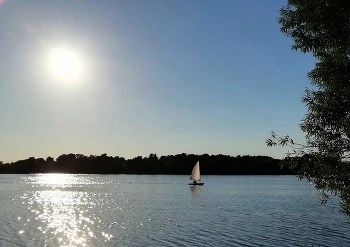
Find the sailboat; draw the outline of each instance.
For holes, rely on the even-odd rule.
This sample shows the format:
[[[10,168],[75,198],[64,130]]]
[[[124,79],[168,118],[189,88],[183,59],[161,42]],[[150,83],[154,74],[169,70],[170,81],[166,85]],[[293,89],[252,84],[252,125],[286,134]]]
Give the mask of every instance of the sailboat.
[[[189,183],[189,185],[204,185],[204,183],[198,182],[196,181],[200,181],[200,173],[199,160],[195,165],[192,171],[190,178],[190,180],[193,180],[193,183]]]

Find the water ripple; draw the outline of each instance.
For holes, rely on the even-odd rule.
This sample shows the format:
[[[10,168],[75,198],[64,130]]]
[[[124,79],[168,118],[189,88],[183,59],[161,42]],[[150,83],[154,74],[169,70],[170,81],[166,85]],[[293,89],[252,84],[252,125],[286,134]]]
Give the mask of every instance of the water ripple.
[[[318,200],[319,196],[307,183],[303,183],[290,176],[206,176],[206,186],[200,187],[187,185],[188,176],[144,176],[122,175],[111,176],[55,174],[37,174],[33,175],[1,175],[0,203],[3,209],[0,213],[0,246],[298,246],[350,246],[350,221],[338,212],[337,198],[333,198],[327,205],[320,205]]]

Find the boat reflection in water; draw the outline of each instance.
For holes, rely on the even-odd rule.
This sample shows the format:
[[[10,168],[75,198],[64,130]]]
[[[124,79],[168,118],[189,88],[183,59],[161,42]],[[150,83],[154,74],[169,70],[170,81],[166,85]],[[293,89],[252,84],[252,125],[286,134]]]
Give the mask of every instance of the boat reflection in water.
[[[190,191],[191,189],[192,194],[197,195],[199,195],[201,191],[201,186],[197,186],[193,185],[194,186],[190,186]]]

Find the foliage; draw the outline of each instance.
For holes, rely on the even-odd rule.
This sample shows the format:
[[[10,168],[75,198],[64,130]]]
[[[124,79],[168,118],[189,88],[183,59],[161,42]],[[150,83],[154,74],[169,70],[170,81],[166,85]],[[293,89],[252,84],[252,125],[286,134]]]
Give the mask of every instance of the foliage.
[[[308,111],[300,125],[301,129],[304,133],[307,141],[305,145],[297,144],[288,136],[280,137],[273,132],[271,137],[267,141],[268,146],[280,145],[293,147],[293,153],[288,153],[283,163],[295,169],[300,179],[307,178],[322,194],[322,203],[327,201],[327,192],[339,195],[341,199],[341,210],[350,217],[350,170],[349,166],[350,142],[350,6],[347,0],[288,0],[287,6],[280,10],[280,17],[278,21],[281,25],[281,32],[293,40],[292,49],[299,50],[304,53],[311,52],[318,61],[313,70],[307,74],[314,89],[306,89],[302,102],[306,104]]]

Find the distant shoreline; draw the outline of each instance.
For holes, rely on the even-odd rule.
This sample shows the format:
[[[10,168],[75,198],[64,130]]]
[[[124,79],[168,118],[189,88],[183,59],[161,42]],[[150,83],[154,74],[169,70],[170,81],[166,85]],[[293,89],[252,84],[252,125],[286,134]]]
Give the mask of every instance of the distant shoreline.
[[[59,156],[55,159],[51,157],[43,158],[37,158],[31,157],[27,159],[9,163],[0,164],[0,174],[21,174],[44,173],[86,174],[122,174],[145,175],[189,175],[195,163],[200,160],[201,175],[295,175],[296,173],[286,167],[280,167],[281,160],[272,158],[268,156],[252,156],[246,155],[242,156],[216,155],[211,155],[205,154],[199,155],[182,153],[182,154],[163,156],[159,157],[155,154],[151,154],[147,157],[138,156],[131,159],[127,159],[117,156],[113,157],[106,154],[98,156],[93,155],[87,156],[80,154],[69,154],[64,154]]]

